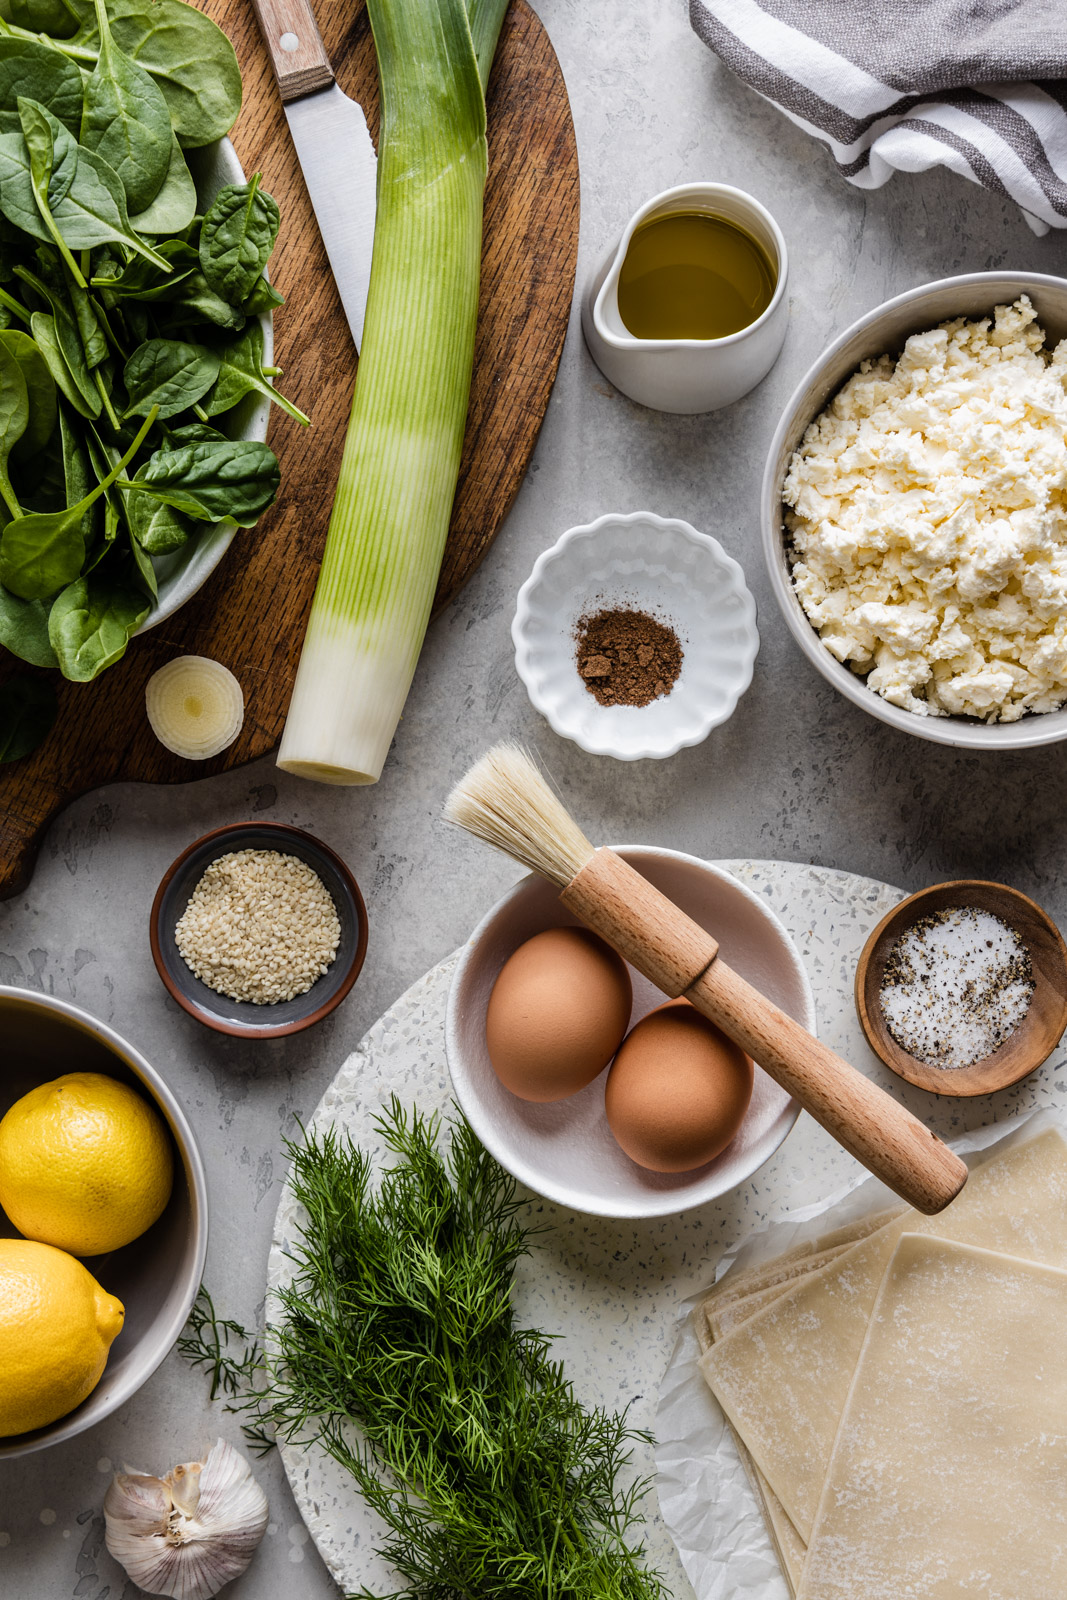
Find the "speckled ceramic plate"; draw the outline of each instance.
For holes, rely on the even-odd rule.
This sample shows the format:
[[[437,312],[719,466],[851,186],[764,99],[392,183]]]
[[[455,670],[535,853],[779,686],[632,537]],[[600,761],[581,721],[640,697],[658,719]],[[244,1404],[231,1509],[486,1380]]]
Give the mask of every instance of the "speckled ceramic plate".
[[[555,1349],[583,1401],[616,1409],[629,1404],[634,1427],[653,1427],[658,1387],[674,1344],[677,1307],[710,1280],[724,1248],[759,1227],[770,1211],[815,1203],[858,1177],[862,1169],[810,1118],[802,1115],[787,1140],[752,1181],[683,1215],[632,1220],[583,1216],[550,1201],[536,1200],[536,1222],[546,1229],[516,1276],[515,1307],[521,1322],[560,1335]],[[753,861],[719,862],[775,912],[797,944],[813,987],[823,1038],[865,1070],[880,1070],[861,1035],[850,992],[856,959],[871,929],[902,892],[855,875],[796,864]],[[414,984],[367,1033],[321,1100],[310,1126],[317,1131],[332,1125],[348,1130],[376,1160],[382,1152],[372,1124],[392,1093],[427,1113],[452,1108],[444,1041],[447,1000],[458,951]],[[283,1445],[282,1457],[295,1498],[318,1550],[342,1590],[392,1591],[396,1578],[374,1554],[381,1528],[344,1473],[314,1446]],[[685,1600],[692,1592],[652,1495],[646,1541],[650,1564],[663,1570],[668,1594]],[[277,1212],[267,1290],[290,1280],[290,1250],[302,1218],[287,1184]],[[641,1443],[633,1457],[637,1473],[655,1473],[652,1448]],[[274,1301],[268,1292],[268,1325]]]

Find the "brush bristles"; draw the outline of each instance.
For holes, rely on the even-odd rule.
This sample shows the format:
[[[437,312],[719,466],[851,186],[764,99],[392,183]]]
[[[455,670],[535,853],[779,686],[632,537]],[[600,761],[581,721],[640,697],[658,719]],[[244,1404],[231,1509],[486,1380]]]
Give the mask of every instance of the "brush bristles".
[[[595,851],[548,785],[527,751],[515,743],[501,743],[489,750],[455,786],[444,807],[444,818],[492,845],[563,889],[587,863]]]

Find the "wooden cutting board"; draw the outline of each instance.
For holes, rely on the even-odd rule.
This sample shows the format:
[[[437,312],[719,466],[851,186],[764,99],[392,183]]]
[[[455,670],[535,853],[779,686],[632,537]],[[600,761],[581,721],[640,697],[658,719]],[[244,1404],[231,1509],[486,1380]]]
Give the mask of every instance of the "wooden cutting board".
[[[264,187],[279,201],[283,221],[270,275],[288,302],[275,316],[275,361],[286,370],[281,387],[312,419],[306,431],[275,409],[269,439],[283,466],[279,501],[253,530],[239,530],[219,567],[199,594],[168,621],[132,643],[124,659],[90,685],[59,682],[60,718],[44,746],[27,759],[0,767],[0,900],[26,885],[44,828],[68,800],[109,780],[184,782],[251,761],[271,750],[280,738],[325,538],[357,362],[289,136],[249,0],[204,0],[203,6],[233,39],[245,80],[244,110],[231,137],[246,172],[262,171]],[[467,581],[494,539],[523,479],[549,399],[566,332],[575,276],[579,213],[578,156],[565,86],[551,43],[526,0],[512,0],[487,92],[490,163],[486,193],[480,306],[472,393],[460,480],[435,607],[439,612]],[[230,666],[246,691],[247,717],[241,736],[229,752],[195,764],[172,756],[155,741],[144,714],[145,681],[161,664],[181,653],[205,654]],[[332,2],[317,7],[323,37],[341,86],[364,106],[374,138],[379,130],[376,66],[365,8]],[[0,650],[0,695],[7,676],[30,669]]]

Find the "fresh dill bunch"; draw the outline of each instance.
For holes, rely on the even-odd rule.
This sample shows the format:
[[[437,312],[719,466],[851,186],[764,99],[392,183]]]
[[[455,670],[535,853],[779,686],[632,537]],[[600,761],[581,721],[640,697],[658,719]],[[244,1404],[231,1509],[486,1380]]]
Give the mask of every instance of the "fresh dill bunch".
[[[293,1252],[294,1278],[280,1294],[281,1325],[273,1330],[264,1381],[247,1402],[280,1438],[318,1443],[346,1470],[390,1531],[380,1551],[406,1584],[395,1595],[412,1600],[667,1600],[660,1578],[643,1567],[643,1547],[632,1545],[647,1481],[619,1485],[638,1434],[623,1415],[582,1407],[543,1333],[516,1327],[510,1302],[515,1263],[528,1252],[531,1230],[519,1225],[516,1186],[459,1118],[443,1154],[439,1118],[406,1113],[395,1097],[377,1127],[394,1160],[374,1188],[368,1159],[351,1140],[331,1129],[290,1146],[293,1190],[308,1218]]]
[[[276,1442],[268,1428],[258,1418],[261,1408],[258,1386],[263,1375],[263,1358],[259,1342],[237,1321],[218,1317],[209,1290],[202,1284],[177,1345],[178,1352],[193,1365],[204,1368],[210,1377],[210,1400],[226,1395],[232,1403],[225,1406],[226,1411],[247,1414],[250,1420],[242,1424],[242,1430],[251,1448],[260,1456],[269,1452]]]

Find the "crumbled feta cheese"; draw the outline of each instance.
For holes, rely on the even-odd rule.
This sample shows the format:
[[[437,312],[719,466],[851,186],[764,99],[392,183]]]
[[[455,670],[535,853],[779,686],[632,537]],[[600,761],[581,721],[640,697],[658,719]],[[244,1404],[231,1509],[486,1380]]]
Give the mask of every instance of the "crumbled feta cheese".
[[[977,322],[959,319],[909,339],[896,363],[887,355],[863,362],[805,434],[790,463],[783,491],[794,589],[825,646],[892,703],[924,716],[970,715],[993,723],[1062,707],[1067,694],[1067,340],[1049,353],[1033,307],[1026,296]]]

